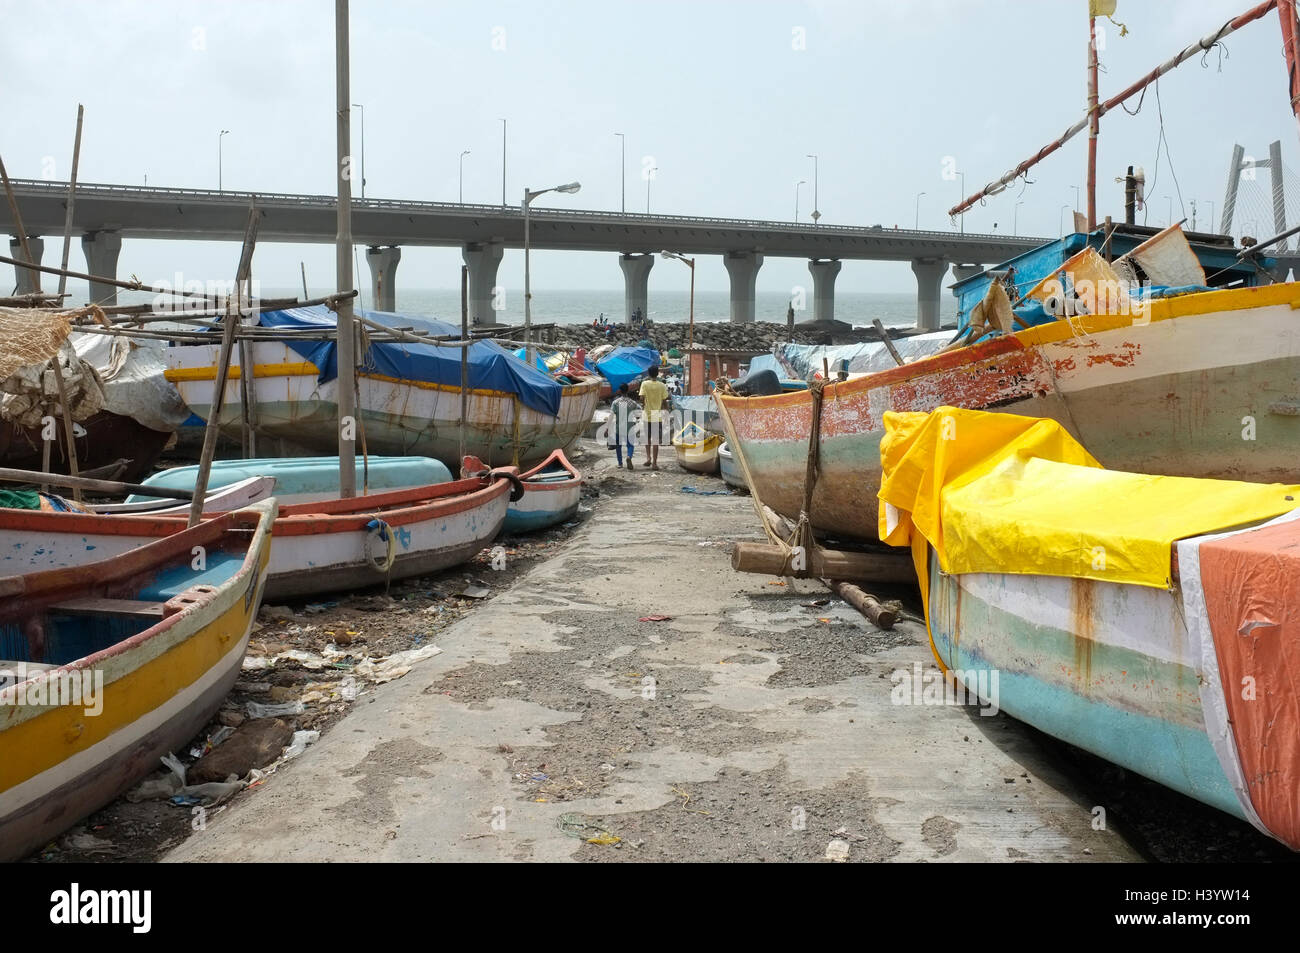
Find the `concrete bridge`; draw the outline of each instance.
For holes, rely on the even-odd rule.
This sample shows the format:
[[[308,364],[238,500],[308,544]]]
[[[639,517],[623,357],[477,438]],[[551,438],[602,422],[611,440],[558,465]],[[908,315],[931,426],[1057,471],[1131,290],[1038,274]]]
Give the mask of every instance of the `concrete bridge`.
[[[765,256],[808,258],[813,282],[813,319],[834,318],[834,284],[843,259],[909,261],[918,283],[917,328],[938,328],[943,279],[951,266],[956,280],[971,274],[976,266],[1001,262],[1050,239],[918,230],[638,214],[534,207],[530,212],[531,248],[616,252],[624,275],[626,318],[638,309],[647,314],[648,276],[656,254],[665,249],[687,255],[721,255],[729,275],[732,322],[754,321],[756,276]],[[329,196],[160,188],[78,183],[72,228],[80,235],[89,274],[113,279],[123,238],[241,241],[251,201],[260,210],[259,241],[333,243],[336,232],[336,198]],[[396,272],[403,245],[459,246],[469,270],[470,313],[475,324],[494,324],[493,293],[503,250],[523,245],[523,213],[520,207],[372,199],[353,199],[352,223],[354,243],[366,245],[374,300],[381,311],[394,308]],[[63,235],[68,183],[38,180],[12,180],[33,255],[42,255],[43,235]],[[113,286],[91,282],[91,297],[102,304],[116,302]],[[30,271],[16,267],[20,291],[36,290]],[[0,205],[0,229],[16,230],[6,205]],[[18,241],[11,241],[11,257],[19,257]]]

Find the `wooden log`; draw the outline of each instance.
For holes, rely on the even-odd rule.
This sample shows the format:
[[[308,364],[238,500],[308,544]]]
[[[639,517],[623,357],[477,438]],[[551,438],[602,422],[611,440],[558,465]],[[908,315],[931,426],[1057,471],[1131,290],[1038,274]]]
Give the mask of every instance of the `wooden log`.
[[[891,629],[897,620],[899,614],[893,609],[882,605],[875,597],[852,584],[842,580],[822,580],[826,585],[839,596],[868,618],[872,623],[885,630]]]
[[[762,512],[766,516],[769,526],[785,539],[789,539],[794,533],[795,525],[792,521],[771,509],[765,503],[762,507]]]
[[[902,366],[905,362],[898,350],[889,336],[881,321],[877,318],[872,320],[872,323],[879,335],[882,342],[898,365]]]
[[[801,569],[785,568],[785,554],[781,547],[767,543],[741,542],[735,545],[732,554],[732,568],[738,571],[772,575],[788,575],[798,578],[829,578],[845,580],[863,580],[887,583],[910,583],[915,581],[915,573],[909,552],[871,554],[827,549],[815,547],[805,555],[805,566]]]
[[[0,467],[0,482],[5,482],[36,485],[40,484],[81,489],[106,494],[117,494],[134,493],[148,496],[189,501],[195,496],[191,491],[113,481],[93,479],[60,474],[45,473]]]

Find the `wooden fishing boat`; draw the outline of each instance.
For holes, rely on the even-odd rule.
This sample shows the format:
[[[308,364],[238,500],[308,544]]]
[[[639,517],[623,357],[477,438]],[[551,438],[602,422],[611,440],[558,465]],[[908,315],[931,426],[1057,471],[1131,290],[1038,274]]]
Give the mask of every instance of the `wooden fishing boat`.
[[[472,478],[365,496],[302,503],[281,508],[274,525],[274,543],[267,571],[266,598],[279,600],[365,586],[434,572],[470,559],[500,534],[510,496],[523,494],[515,468],[499,468]],[[180,515],[101,515],[0,509],[0,572],[17,573],[81,565],[91,560],[116,556],[183,529],[187,519]]]
[[[748,486],[740,469],[727,443],[724,441],[718,449],[719,472],[723,481],[734,488],[747,490]]]
[[[927,411],[944,404],[1052,418],[1060,422],[1107,467],[1129,471],[1270,481],[1300,478],[1300,344],[1292,302],[1300,299],[1300,283],[1206,291],[1150,301],[1144,313],[1075,316],[1024,329],[887,370],[825,385],[819,427],[820,476],[814,488],[810,518],[814,530],[830,535],[871,540],[876,537],[875,502],[880,482],[880,443],[886,411]],[[756,493],[771,509],[794,520],[800,512],[813,420],[813,393],[806,392],[760,397],[719,396],[731,451],[743,456]]]
[[[265,582],[276,503],[272,500],[222,516],[114,558],[66,569],[0,577],[0,667],[11,676],[0,694],[0,860],[17,860],[116,797],[158,767],[159,758],[191,739],[215,713],[238,676]],[[195,548],[205,554],[201,570],[195,568]]]
[[[1300,772],[1297,660],[1300,632],[1295,606],[1300,589],[1300,486],[1152,476],[1105,471],[1053,421],[943,410],[890,420],[880,518],[887,541],[910,545],[918,568],[934,654],[947,676],[895,673],[900,703],[982,705],[1027,722],[1040,730],[1244,820],[1300,850],[1300,809],[1294,796]]]
[[[533,466],[557,449],[565,449],[587,429],[598,399],[599,380],[594,376],[575,384],[562,384],[519,361],[493,341],[483,339],[469,347],[470,391],[465,422],[461,423],[460,351],[404,342],[372,344],[357,367],[358,441],[375,454],[431,456],[455,470],[463,450],[493,465]],[[280,441],[283,452],[332,452],[338,447],[337,382],[333,342],[306,344],[257,340],[248,346],[254,365],[252,418],[260,435]],[[205,420],[210,412],[219,348],[214,344],[168,348],[166,378],[177,386],[189,407]],[[224,435],[238,437],[242,424],[240,348],[234,352],[220,424]],[[323,307],[261,314],[262,325],[289,328],[333,327],[334,315]],[[417,326],[459,337],[459,329],[418,318],[367,313],[407,327]]]
[[[718,451],[724,440],[720,435],[711,434],[694,424],[688,424],[675,435],[672,441],[678,465],[688,471],[715,476],[719,471]]]
[[[524,491],[522,498],[509,504],[503,529],[506,534],[526,533],[546,528],[571,519],[577,512],[581,497],[582,475],[569,461],[562,450],[556,450],[543,462],[520,476]],[[476,458],[466,458],[465,471],[472,472],[485,468]]]
[[[212,463],[207,485],[211,489],[226,487],[238,482],[260,477],[272,477],[274,487],[273,491],[282,506],[331,499],[338,496],[339,478],[339,458],[335,456],[220,460]],[[425,486],[452,480],[452,474],[446,465],[432,458],[416,456],[358,456],[355,461],[355,485],[359,492],[379,492]],[[183,466],[160,471],[143,480],[143,485],[176,490],[194,490],[199,466]],[[138,493],[127,497],[127,505],[150,499]]]
[[[272,496],[276,480],[271,476],[256,476],[215,488],[206,494],[203,507],[204,513],[218,513],[241,509]],[[96,514],[118,514],[137,513],[164,514],[189,513],[190,504],[173,499],[157,498],[143,498],[136,502],[129,502],[91,505],[86,508]]]

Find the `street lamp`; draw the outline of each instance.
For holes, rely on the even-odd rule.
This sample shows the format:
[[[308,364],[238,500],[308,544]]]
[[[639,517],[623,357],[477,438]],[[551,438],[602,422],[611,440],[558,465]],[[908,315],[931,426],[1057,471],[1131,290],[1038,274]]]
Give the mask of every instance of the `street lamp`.
[[[1077,213],[1079,208],[1080,194],[1080,187],[1076,185],[1077,186],[1071,186],[1076,193],[1076,197],[1073,210]]]
[[[625,171],[626,167],[625,154],[625,134],[620,133],[613,134],[621,139],[621,146],[620,178],[621,192],[621,213],[626,214],[626,176]]]
[[[1172,225],[1172,199],[1169,195],[1163,196],[1167,199],[1168,205],[1168,210],[1167,225]]]
[[[686,257],[680,254],[664,250],[660,255],[665,259],[675,259],[681,261],[689,267],[691,272],[690,283],[690,294],[688,340],[688,348],[693,346],[693,300],[695,259]]]
[[[966,195],[964,181],[964,171],[955,173],[960,177],[961,184],[960,188],[963,201]],[[964,235],[964,212],[960,216],[960,234]]]
[[[1023,199],[1015,203],[1013,214],[1013,236],[1018,236],[1018,210],[1019,206],[1025,204]]]
[[[572,182],[563,185],[534,191],[525,188],[523,201],[525,268],[525,361],[530,367],[534,366],[534,353],[531,336],[530,249],[530,229],[529,209],[533,200],[546,193],[554,191],[572,194],[580,191],[580,183]]]
[[[1061,207],[1061,213],[1058,217],[1059,231],[1059,237],[1063,237],[1064,233],[1064,215],[1063,213],[1072,207],[1067,203]]]
[[[502,127],[502,203],[503,209],[506,205],[506,146],[507,120],[501,117]]]
[[[806,157],[814,159],[814,210],[810,213],[815,225],[821,217],[819,209],[819,191],[818,156],[813,154],[806,154]]]
[[[460,153],[459,162],[459,185],[458,194],[460,203],[463,204],[463,158],[467,155],[471,154],[471,150],[465,150]]]
[[[799,219],[800,191],[801,186],[806,184],[806,180],[801,180],[796,183],[796,197],[794,221],[797,225]]]
[[[353,103],[352,107],[357,108],[360,112],[361,174],[361,198],[364,199],[365,195],[365,188],[366,180],[364,166],[364,157],[365,153],[364,144],[364,105]]]
[[[229,130],[222,129],[219,133],[219,191],[223,191],[223,161],[222,140],[225,135],[229,134]]]
[[[927,194],[927,193],[923,191],[916,194],[914,230],[919,230],[919,198]]]
[[[658,167],[656,166],[649,169],[646,173],[646,214],[650,214],[650,186],[654,176],[654,173],[658,171]]]

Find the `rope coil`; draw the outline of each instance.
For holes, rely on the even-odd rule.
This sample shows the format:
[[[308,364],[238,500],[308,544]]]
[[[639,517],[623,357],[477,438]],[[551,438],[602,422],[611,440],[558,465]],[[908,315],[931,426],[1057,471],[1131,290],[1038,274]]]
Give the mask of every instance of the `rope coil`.
[[[367,524],[368,534],[366,548],[367,560],[376,571],[387,574],[391,569],[396,559],[396,537],[390,526],[382,518],[374,517]],[[376,536],[386,543],[386,555],[382,561],[376,559],[371,551],[369,536]]]

